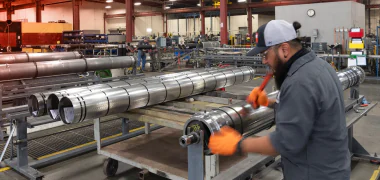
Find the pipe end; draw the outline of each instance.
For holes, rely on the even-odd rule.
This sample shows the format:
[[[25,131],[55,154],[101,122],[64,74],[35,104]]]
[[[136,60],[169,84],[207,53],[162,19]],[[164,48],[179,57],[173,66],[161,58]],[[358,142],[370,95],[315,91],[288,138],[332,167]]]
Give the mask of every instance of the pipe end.
[[[47,112],[52,119],[54,120],[58,120],[60,119],[58,107],[59,105],[59,97],[55,94],[50,94],[48,97],[46,105],[47,107]]]

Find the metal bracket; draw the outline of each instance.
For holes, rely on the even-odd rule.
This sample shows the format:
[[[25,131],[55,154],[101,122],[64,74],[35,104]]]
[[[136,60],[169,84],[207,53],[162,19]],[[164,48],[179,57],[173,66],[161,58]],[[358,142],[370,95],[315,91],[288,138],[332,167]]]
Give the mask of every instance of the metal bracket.
[[[189,145],[187,151],[188,149],[188,180],[200,180],[204,179],[204,142],[204,133],[201,129],[199,132],[200,138],[199,142],[194,144]]]
[[[17,158],[13,159],[5,160],[5,163],[15,170],[16,171],[29,178],[34,180],[37,179],[41,179],[44,175],[35,169],[29,166],[28,161],[28,153],[27,140],[26,142],[27,136],[27,118],[25,117],[17,117],[19,118],[14,118],[16,122],[17,138]]]

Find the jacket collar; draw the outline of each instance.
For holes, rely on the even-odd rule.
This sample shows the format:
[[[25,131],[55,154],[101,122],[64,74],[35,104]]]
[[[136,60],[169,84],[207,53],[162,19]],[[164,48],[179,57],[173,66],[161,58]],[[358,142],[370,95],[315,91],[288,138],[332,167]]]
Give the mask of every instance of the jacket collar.
[[[312,51],[310,52],[305,55],[301,57],[292,64],[287,74],[288,76],[292,76],[296,71],[304,65],[313,60],[316,58],[316,54]]]

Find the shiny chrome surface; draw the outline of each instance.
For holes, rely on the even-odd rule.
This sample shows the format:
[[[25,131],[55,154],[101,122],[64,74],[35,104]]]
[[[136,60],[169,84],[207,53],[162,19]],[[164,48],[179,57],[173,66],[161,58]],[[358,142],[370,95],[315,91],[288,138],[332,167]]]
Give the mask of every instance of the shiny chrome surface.
[[[110,89],[102,91],[107,95],[109,104],[109,109],[108,114],[113,114],[121,112],[124,112],[128,110],[129,104],[130,101],[128,92],[123,88],[113,88],[115,89]]]
[[[64,60],[50,61],[46,61],[36,62],[35,64],[37,68],[37,75],[34,77],[48,76],[53,75],[64,74],[68,74],[81,72],[85,72],[86,70],[86,61],[82,59],[75,59],[71,60]]]
[[[243,101],[229,106],[224,106],[213,110],[209,112],[200,112],[192,116],[185,124],[183,132],[185,134],[180,139],[180,143],[183,147],[189,145],[183,143],[188,137],[188,128],[192,128],[194,125],[203,126],[206,134],[212,134],[219,131],[221,127],[228,125],[240,132],[241,134],[250,133],[256,133],[264,128],[270,127],[274,122],[274,113],[273,109],[265,107],[261,107],[257,109],[253,109],[251,105]],[[337,73],[342,85],[342,89],[344,90],[357,85],[364,81],[364,71],[359,67],[351,67]],[[268,97],[273,98],[279,93],[276,91],[267,95]],[[205,139],[205,144],[207,145],[209,139]],[[242,70],[245,71],[251,71],[248,69],[246,70]],[[238,70],[232,70],[235,72]]]
[[[85,119],[90,119],[107,115],[108,111],[108,101],[107,97],[104,92],[100,91],[98,92],[97,92],[85,95],[86,96],[81,96],[80,100],[85,104],[84,108],[85,112],[80,121],[82,121]]]
[[[83,56],[76,51],[73,52],[63,52],[45,53],[27,53],[27,54],[29,58],[28,62],[49,61],[58,60],[78,59],[83,58],[81,57]]]
[[[121,68],[132,67],[136,62],[133,56],[121,56],[117,57],[110,57],[100,58],[103,60],[99,61],[99,58],[90,58],[86,60],[87,64],[87,71],[92,71],[104,69],[114,69]]]
[[[102,70],[106,69],[125,68],[132,67],[136,62],[134,58],[130,56],[123,56],[119,57],[95,58],[86,60],[86,59],[57,60],[53,61],[29,62],[25,63],[7,64],[0,64],[0,80],[23,79],[28,78],[32,78],[44,76],[60,75],[61,74],[79,73],[89,71]]]
[[[128,95],[130,99],[130,101],[128,109],[133,109],[146,106],[148,103],[149,98],[149,94],[146,87],[144,85],[140,84],[138,85],[136,85],[128,87],[125,88],[128,93]]]
[[[144,85],[147,89],[149,94],[149,100],[147,106],[157,104],[164,102],[165,102],[167,95],[167,90],[163,83],[152,83],[154,84],[149,83]]]
[[[64,52],[44,53],[18,53],[4,54],[0,54],[0,64],[10,64],[19,63],[32,62],[47,61],[62,60],[75,59],[79,59],[83,56],[76,51],[74,52]]]
[[[88,119],[95,118],[122,112],[151,105],[159,104],[164,102],[194,95],[216,89],[217,79],[214,74],[209,73],[210,68],[203,71],[191,72],[180,74],[181,77],[173,76],[165,76],[166,80],[158,81],[157,78],[151,78],[146,81],[138,81],[142,84],[137,84],[128,86],[102,90],[97,90],[96,93],[86,94],[79,94],[62,98],[59,104],[59,112],[61,118],[68,118],[63,121],[75,123]],[[244,74],[240,68],[233,68],[231,69],[219,69],[220,72],[228,72],[233,73],[232,70],[239,70],[240,73],[236,73],[237,78],[244,79]],[[65,109],[72,112],[69,118],[69,113],[63,114],[65,113]],[[248,76],[253,77],[254,73]],[[221,74],[214,73],[219,76]],[[77,106],[81,104],[81,108]]]
[[[163,84],[165,86],[166,90],[166,101],[171,101],[179,98],[181,93],[180,85],[179,85],[178,81],[164,81]]]

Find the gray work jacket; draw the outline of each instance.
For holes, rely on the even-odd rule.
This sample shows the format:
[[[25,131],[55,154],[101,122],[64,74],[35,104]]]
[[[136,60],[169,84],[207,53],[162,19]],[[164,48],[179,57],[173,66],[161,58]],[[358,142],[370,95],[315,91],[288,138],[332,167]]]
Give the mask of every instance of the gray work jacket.
[[[270,134],[270,140],[277,152],[281,154],[284,177],[285,180],[350,180],[350,165],[351,161],[350,154],[348,147],[348,132],[346,128],[345,112],[345,108],[341,84],[334,69],[325,61],[317,57],[313,51],[296,60],[291,67],[276,99],[275,112],[276,130]]]

